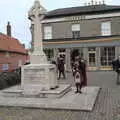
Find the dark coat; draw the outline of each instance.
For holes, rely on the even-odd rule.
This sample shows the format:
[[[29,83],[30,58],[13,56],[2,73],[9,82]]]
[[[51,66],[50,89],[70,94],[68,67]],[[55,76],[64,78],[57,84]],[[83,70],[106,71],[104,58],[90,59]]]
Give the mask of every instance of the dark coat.
[[[115,72],[120,72],[119,68],[120,70],[120,63],[119,59],[116,60],[112,61],[113,70],[117,71]]]
[[[85,62],[83,62],[79,61],[79,70],[80,68],[81,72],[85,73],[83,72],[86,72],[86,66]]]
[[[87,86],[87,78],[86,67],[86,63],[85,62],[81,62],[80,60],[79,64],[79,68],[81,72],[83,80],[83,86]]]
[[[64,63],[65,65],[64,60],[63,58],[58,58],[58,62],[57,66],[59,71],[64,71],[65,67],[64,69]]]

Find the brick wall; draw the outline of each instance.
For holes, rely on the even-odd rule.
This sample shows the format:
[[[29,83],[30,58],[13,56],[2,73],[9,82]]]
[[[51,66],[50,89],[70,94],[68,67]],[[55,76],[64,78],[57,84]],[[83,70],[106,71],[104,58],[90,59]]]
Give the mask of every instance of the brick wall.
[[[24,65],[29,58],[28,59],[28,55],[21,54],[17,53],[11,53],[7,55],[6,56],[6,52],[0,52],[0,72],[4,71],[3,70],[3,66],[5,66],[5,64],[8,64],[9,71],[16,69],[19,65],[19,61],[21,61],[22,65],[23,63]]]

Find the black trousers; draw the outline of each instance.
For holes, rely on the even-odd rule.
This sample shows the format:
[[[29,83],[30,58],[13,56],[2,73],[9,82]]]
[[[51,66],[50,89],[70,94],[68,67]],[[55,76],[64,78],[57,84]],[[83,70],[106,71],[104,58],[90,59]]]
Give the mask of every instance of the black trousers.
[[[77,91],[81,90],[81,89],[83,85],[82,81],[81,83],[76,83],[76,87]]]
[[[65,71],[64,70],[60,71],[59,69],[59,75],[58,79],[62,78],[61,77],[61,73],[63,76],[64,79],[65,77]]]

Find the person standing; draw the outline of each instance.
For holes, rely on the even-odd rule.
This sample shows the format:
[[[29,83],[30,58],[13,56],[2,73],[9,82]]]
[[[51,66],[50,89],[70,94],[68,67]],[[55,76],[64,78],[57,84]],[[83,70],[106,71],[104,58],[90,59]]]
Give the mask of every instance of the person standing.
[[[81,70],[79,68],[79,57],[77,57],[76,56],[75,61],[73,65],[73,71],[72,69],[74,78],[76,89],[75,93],[82,93],[81,90],[83,82],[81,81],[83,81],[82,78]]]
[[[115,63],[111,63],[114,65],[114,70],[116,71],[117,75],[117,77],[116,84],[120,85],[120,79],[119,81],[120,71],[120,55],[116,61],[113,62]]]
[[[83,83],[82,84],[84,87],[87,86],[87,75],[86,68],[86,64],[85,60],[81,59],[79,62],[79,68],[81,71],[82,76],[83,80]]]
[[[113,71],[116,71],[117,67],[117,64],[118,60],[114,59],[113,59],[111,64],[112,64]]]
[[[62,78],[61,77],[61,73],[62,74],[64,79],[66,78],[65,75],[65,69],[64,64],[65,64],[63,56],[60,54],[60,58],[59,56],[57,62],[58,74],[58,79]]]

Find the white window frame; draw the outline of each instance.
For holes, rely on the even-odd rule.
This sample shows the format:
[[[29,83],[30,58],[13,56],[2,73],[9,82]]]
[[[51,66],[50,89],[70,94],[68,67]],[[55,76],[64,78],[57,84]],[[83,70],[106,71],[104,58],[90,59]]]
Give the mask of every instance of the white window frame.
[[[44,26],[44,39],[52,39],[52,26]]]
[[[76,23],[72,24],[71,28],[72,32],[73,39],[74,38],[79,38],[80,36],[80,24],[77,23],[75,24]]]
[[[102,22],[101,25],[101,35],[104,36],[110,36],[111,34],[111,22],[109,21],[105,22]]]
[[[9,69],[9,65],[7,64],[2,64],[2,69],[3,71],[7,71]]]
[[[80,31],[80,24],[72,24],[72,31]]]
[[[101,52],[100,58],[101,66],[111,66],[109,64],[111,63],[114,58],[115,60],[115,47],[105,47],[101,47],[100,52],[101,50],[100,54]],[[111,53],[110,55],[108,54]],[[104,49],[106,48],[106,50]],[[106,52],[106,55],[105,53]],[[103,59],[103,60],[102,61],[102,59]]]

